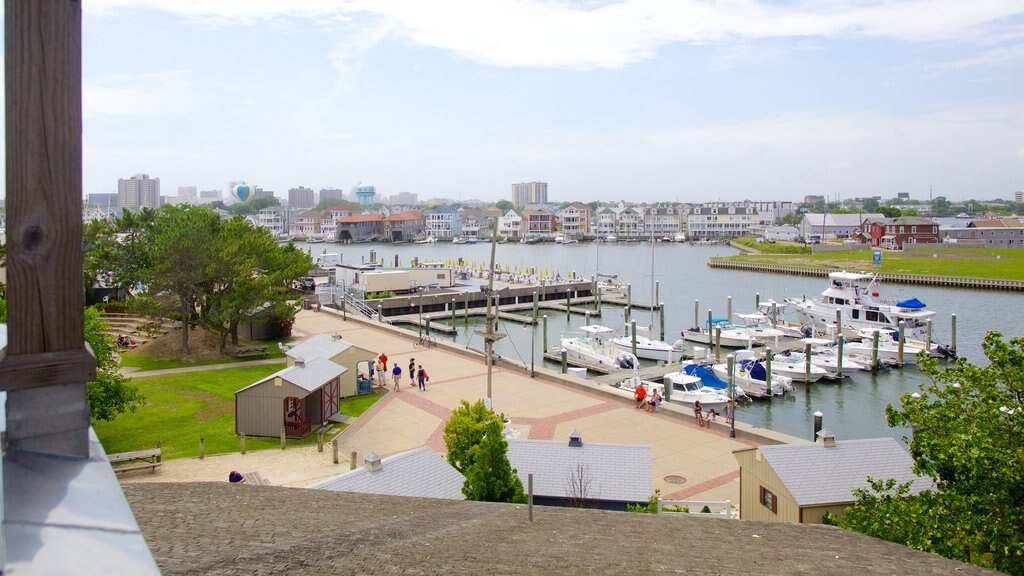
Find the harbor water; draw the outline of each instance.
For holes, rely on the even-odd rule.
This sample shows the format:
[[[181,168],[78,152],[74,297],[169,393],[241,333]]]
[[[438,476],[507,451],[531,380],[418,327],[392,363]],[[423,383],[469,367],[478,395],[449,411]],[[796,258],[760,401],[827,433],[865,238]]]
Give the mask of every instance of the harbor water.
[[[633,301],[652,302],[655,282],[659,283],[659,298],[665,305],[665,340],[671,343],[680,338],[680,332],[694,325],[694,307],[697,300],[700,320],[705,322],[709,308],[715,317],[726,317],[727,297],[732,296],[732,313],[753,311],[757,293],[762,301],[773,299],[781,302],[786,296],[816,296],[826,287],[827,279],[708,268],[707,257],[736,254],[730,247],[646,242],[526,245],[510,243],[497,246],[496,263],[504,270],[534,268],[548,275],[565,278],[572,274],[588,278],[598,274],[617,275],[619,282],[631,284]],[[929,379],[910,365],[902,369],[881,370],[875,374],[863,372],[837,382],[823,381],[808,385],[794,382],[794,392],[783,397],[743,404],[737,412],[737,421],[811,439],[814,411],[824,414],[824,427],[834,432],[838,439],[858,439],[884,436],[903,437],[907,431],[887,427],[884,412],[886,405],[897,402],[902,393],[915,391]],[[975,363],[985,363],[980,343],[985,332],[996,329],[1008,337],[1022,335],[1024,297],[1020,293],[901,285],[881,283],[882,298],[893,300],[917,297],[936,313],[933,322],[933,338],[942,344],[951,342],[951,314],[957,314],[957,353]],[[490,243],[470,245],[430,244],[363,244],[357,245],[297,244],[315,255],[324,251],[341,253],[344,263],[368,262],[371,251],[390,268],[397,257],[401,266],[408,266],[414,257],[422,261],[447,261],[459,258],[486,266],[490,256]],[[495,344],[496,353],[528,370],[532,359],[539,366],[543,361],[541,326],[534,328],[500,320],[497,327],[509,336]],[[560,336],[583,326],[584,316],[575,314],[567,321],[565,314],[548,310],[548,349],[557,349]],[[471,348],[483,350],[483,340],[472,332],[482,327],[483,318],[471,318],[468,332],[459,320],[456,335],[433,334]],[[621,331],[624,325],[624,307],[603,305],[601,317],[591,320]],[[650,325],[657,336],[660,321],[648,310],[634,309],[632,316],[639,326]],[[470,284],[484,284],[484,279],[472,278]]]

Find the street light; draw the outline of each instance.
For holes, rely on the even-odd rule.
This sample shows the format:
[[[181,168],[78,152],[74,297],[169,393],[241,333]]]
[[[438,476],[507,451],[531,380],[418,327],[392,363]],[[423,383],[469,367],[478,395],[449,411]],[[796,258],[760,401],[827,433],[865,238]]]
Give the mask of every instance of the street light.
[[[735,362],[735,358],[732,353],[727,356],[727,362],[729,381],[728,379],[729,396],[730,400],[727,406],[727,416],[730,424],[729,435],[730,438],[735,438],[735,386],[734,382]]]

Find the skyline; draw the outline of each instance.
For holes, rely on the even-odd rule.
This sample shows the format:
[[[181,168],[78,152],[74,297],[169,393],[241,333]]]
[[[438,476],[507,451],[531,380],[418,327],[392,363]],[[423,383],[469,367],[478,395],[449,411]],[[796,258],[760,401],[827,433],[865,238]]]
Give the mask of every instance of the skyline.
[[[1012,198],[1024,185],[1024,4],[1007,1],[814,2],[582,1],[547,3],[533,1],[443,2],[308,0],[300,3],[239,1],[101,0],[83,3],[84,194],[116,191],[117,180],[142,171],[160,178],[165,195],[184,185],[225,190],[228,180],[244,180],[285,197],[291,187],[352,189],[358,182],[374,185],[382,196],[411,191],[421,198],[509,199],[513,182],[547,181],[552,201],[589,200],[683,201],[798,200],[811,193],[839,199],[910,192],[912,199],[927,199],[929,192],[956,201],[968,198]]]

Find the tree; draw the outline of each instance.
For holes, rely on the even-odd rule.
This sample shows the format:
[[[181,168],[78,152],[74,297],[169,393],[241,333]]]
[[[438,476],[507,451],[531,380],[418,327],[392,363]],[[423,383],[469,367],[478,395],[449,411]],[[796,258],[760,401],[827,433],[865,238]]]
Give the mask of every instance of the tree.
[[[503,216],[509,210],[515,208],[512,202],[508,200],[503,199],[499,200],[495,203],[495,207],[500,210]]]
[[[502,434],[503,421],[480,400],[471,405],[463,399],[460,406],[454,410],[444,429],[444,437],[448,451],[448,462],[467,477],[462,491],[468,500],[524,503],[526,500],[522,484],[507,458],[507,443]]]
[[[793,212],[781,217],[776,220],[776,225],[781,225],[798,226],[802,220],[804,214]]]
[[[875,198],[868,198],[863,201],[862,207],[864,211],[869,213],[873,213],[877,212],[880,206],[879,200]]]
[[[839,524],[844,527],[952,558],[1011,573],[1024,574],[1024,376],[1019,369],[1024,363],[1024,337],[1014,337],[1007,343],[998,332],[988,332],[982,346],[990,365],[979,367],[960,358],[953,366],[942,369],[934,359],[919,359],[920,370],[933,381],[927,386],[921,385],[921,395],[904,394],[899,408],[890,405],[885,409],[889,425],[913,429],[913,439],[908,440],[916,473],[933,478],[935,489],[909,497],[909,487],[887,480],[873,480],[872,489],[856,492],[857,500]]]
[[[572,507],[583,508],[591,505],[592,491],[593,478],[588,467],[582,463],[578,463],[574,468],[568,468],[565,470],[566,478],[566,487],[569,494]]]
[[[901,216],[902,212],[899,208],[887,206],[879,207],[879,212],[887,218],[897,218]]]
[[[120,358],[116,352],[116,343],[113,337],[105,332],[109,328],[109,324],[102,320],[98,309],[89,307],[85,309],[84,322],[84,337],[96,358],[96,379],[87,383],[86,387],[91,420],[112,421],[116,416],[127,411],[131,411],[144,402],[144,398],[137,388],[131,385],[129,379],[120,373],[121,363]]]
[[[274,196],[261,196],[250,199],[248,202],[237,202],[227,207],[227,210],[234,215],[249,215],[256,214],[258,211],[271,206],[276,206],[280,205],[279,199]]]

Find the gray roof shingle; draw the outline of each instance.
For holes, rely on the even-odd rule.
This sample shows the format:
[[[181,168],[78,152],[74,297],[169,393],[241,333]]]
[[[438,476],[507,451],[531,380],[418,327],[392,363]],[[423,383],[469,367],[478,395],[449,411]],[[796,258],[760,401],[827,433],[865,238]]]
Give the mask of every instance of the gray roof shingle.
[[[508,439],[508,459],[526,487],[528,474],[532,473],[534,477],[534,494],[541,496],[570,498],[574,496],[569,479],[580,464],[586,467],[586,474],[590,481],[586,496],[593,499],[624,502],[646,502],[653,492],[652,479],[652,459],[649,446],[605,443],[588,443],[584,437],[583,446],[570,448],[568,441]]]
[[[425,446],[390,456],[381,460],[382,467],[374,472],[362,467],[333,477],[309,486],[311,488],[338,491],[400,496],[424,497],[457,500],[465,499],[462,490],[465,479],[463,475],[429,447]]]
[[[293,359],[302,358],[309,360],[316,358],[330,358],[350,348],[352,344],[340,339],[335,340],[331,336],[319,334],[311,337],[287,351],[286,354]]]
[[[315,391],[331,380],[345,373],[348,369],[325,358],[316,358],[308,361],[304,361],[303,365],[298,364],[285,368],[235,392],[236,394],[250,388],[279,377],[310,392]]]
[[[934,486],[930,479],[916,476],[912,471],[913,459],[897,440],[889,438],[837,441],[834,447],[826,447],[820,444],[787,444],[764,446],[758,448],[766,462],[772,467],[798,504],[802,506],[854,501],[853,489],[868,487],[868,476],[878,479],[895,478],[899,483],[914,480],[911,490],[913,494]]]

